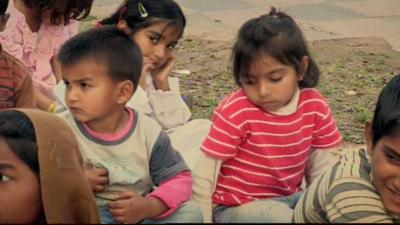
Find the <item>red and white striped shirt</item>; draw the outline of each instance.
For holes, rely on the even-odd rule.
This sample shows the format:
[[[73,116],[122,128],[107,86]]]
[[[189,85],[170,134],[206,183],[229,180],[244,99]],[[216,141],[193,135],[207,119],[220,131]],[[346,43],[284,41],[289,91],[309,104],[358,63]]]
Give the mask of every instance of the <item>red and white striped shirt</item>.
[[[287,196],[299,191],[308,161],[312,149],[326,149],[338,146],[342,143],[342,138],[325,98],[315,89],[301,89],[296,112],[287,116],[277,115],[266,111],[258,107],[251,102],[242,90],[236,91],[223,100],[214,112],[213,125],[201,148],[203,152],[207,155],[224,161],[221,168],[213,198],[213,204],[232,206],[243,204],[252,200]]]

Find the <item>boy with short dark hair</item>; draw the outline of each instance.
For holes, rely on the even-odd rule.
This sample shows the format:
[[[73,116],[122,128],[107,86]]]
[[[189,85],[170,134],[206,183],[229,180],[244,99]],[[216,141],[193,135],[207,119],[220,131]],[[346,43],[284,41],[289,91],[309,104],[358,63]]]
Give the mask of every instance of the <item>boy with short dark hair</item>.
[[[89,167],[86,171],[87,178],[96,196],[97,203],[100,209],[102,223],[136,223],[144,221],[149,222],[177,222],[202,222],[202,216],[200,210],[195,204],[185,203],[190,199],[192,192],[192,177],[189,169],[180,154],[173,149],[169,138],[157,122],[143,114],[126,106],[138,86],[142,68],[142,55],[140,49],[127,34],[115,27],[104,27],[87,31],[79,34],[65,43],[60,50],[59,55],[63,79],[66,85],[65,99],[69,110],[63,115],[72,127],[76,135],[86,163]],[[154,185],[159,187],[153,191]]]

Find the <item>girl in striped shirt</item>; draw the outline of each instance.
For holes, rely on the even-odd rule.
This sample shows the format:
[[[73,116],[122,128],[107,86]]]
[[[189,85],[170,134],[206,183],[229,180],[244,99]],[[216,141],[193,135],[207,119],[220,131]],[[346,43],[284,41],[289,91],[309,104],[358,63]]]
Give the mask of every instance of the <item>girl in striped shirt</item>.
[[[293,210],[302,189],[301,185],[304,178],[308,184],[335,160],[332,153],[342,144],[342,137],[337,127],[326,99],[315,88],[319,79],[319,70],[309,53],[301,30],[290,16],[272,8],[268,14],[249,20],[241,27],[233,51],[233,68],[234,78],[240,89],[224,98],[215,111],[211,130],[202,145],[202,150],[205,155],[194,170],[195,179],[194,200],[202,205],[205,221],[211,218],[211,204],[213,204],[213,218],[215,222],[291,222]],[[209,170],[215,168],[216,174]]]

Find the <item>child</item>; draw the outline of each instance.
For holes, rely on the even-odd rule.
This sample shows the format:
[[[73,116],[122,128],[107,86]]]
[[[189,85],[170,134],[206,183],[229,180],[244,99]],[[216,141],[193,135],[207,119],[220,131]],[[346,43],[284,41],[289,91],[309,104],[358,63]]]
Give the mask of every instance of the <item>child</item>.
[[[173,149],[168,137],[154,120],[126,106],[127,102],[132,96],[138,85],[142,67],[142,56],[139,48],[127,34],[115,27],[107,27],[95,29],[79,34],[68,41],[61,49],[59,55],[63,79],[66,85],[66,103],[69,109],[64,115],[78,137],[80,148],[89,167],[86,172],[88,179],[95,194],[103,223],[173,222],[202,222],[201,214],[194,204],[184,203],[190,199],[192,191],[192,179],[191,174],[180,154]],[[152,191],[153,186],[159,186],[156,190]]]
[[[343,151],[339,162],[330,169],[324,172],[303,194],[295,208],[293,222],[298,223],[400,223],[400,113],[400,74],[391,79],[383,89],[379,97],[374,114],[372,123],[366,125],[365,134],[367,145],[367,152],[363,149]]]
[[[37,99],[38,107],[45,110],[49,109],[54,100],[54,96],[52,94],[52,90],[60,78],[56,77],[54,71],[57,70],[58,64],[54,59],[61,45],[71,37],[78,33],[79,23],[74,19],[83,19],[89,14],[93,0],[14,0],[14,6],[11,10],[11,16],[15,18],[16,22],[9,27],[4,34],[0,35],[0,39],[4,46],[4,49],[24,63],[30,71],[35,88],[35,94]]]
[[[132,98],[127,105],[155,119],[169,135],[174,146],[183,156],[185,160],[191,168],[200,152],[199,149],[201,144],[208,132],[211,124],[209,120],[201,119],[193,120],[189,121],[191,114],[190,110],[182,99],[179,89],[179,82],[178,78],[169,76],[175,62],[174,49],[182,35],[185,27],[186,22],[185,17],[179,5],[172,0],[126,0],[112,16],[100,22],[100,26],[105,25],[111,25],[116,26],[132,37],[139,46],[143,54],[144,67],[141,82]],[[57,98],[63,102],[65,92],[64,88],[61,84],[56,86]]]
[[[42,111],[30,109],[1,111],[0,113],[0,224],[76,224],[99,223],[100,219],[95,202],[89,186],[85,179],[82,158],[75,137],[68,125],[58,117]]]
[[[22,63],[2,49],[2,45],[0,43],[0,68],[1,66],[0,75],[0,109],[19,107],[32,108],[36,108],[36,103],[33,97],[33,90],[32,81],[30,77],[29,73],[27,69]],[[0,0],[0,32],[3,32],[9,18],[9,14],[5,12],[7,8],[9,0]]]
[[[216,205],[213,218],[217,222],[291,222],[292,210],[301,189],[301,184],[304,176],[308,185],[322,171],[332,158],[331,153],[343,142],[328,104],[323,96],[314,88],[317,84],[319,76],[318,68],[308,52],[305,40],[300,29],[291,17],[272,8],[269,14],[249,20],[241,27],[233,51],[233,70],[235,81],[241,88],[224,99],[215,110],[212,128],[202,146],[202,150],[207,157],[222,161],[222,166],[216,166],[218,178],[215,189],[211,184],[203,190],[196,188],[195,193],[200,190],[200,197],[212,198],[212,203]],[[199,161],[200,168],[195,169],[199,180],[203,179],[201,171],[205,171],[202,167],[216,167],[205,162]]]

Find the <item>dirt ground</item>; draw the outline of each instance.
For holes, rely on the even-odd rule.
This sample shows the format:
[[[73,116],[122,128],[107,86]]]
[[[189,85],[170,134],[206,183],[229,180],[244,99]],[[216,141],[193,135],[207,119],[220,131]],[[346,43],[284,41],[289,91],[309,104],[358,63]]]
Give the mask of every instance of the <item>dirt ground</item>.
[[[321,76],[318,88],[326,98],[330,105],[347,147],[358,147],[364,144],[363,130],[365,122],[371,119],[374,106],[381,89],[388,81],[393,76],[400,73],[400,52],[394,51],[385,39],[374,37],[362,38],[336,39],[309,42],[310,52],[320,68]],[[196,36],[186,36],[180,42],[176,50],[177,62],[176,69],[183,69],[192,71],[190,75],[174,75],[179,77],[182,94],[193,96],[193,118],[211,118],[214,109],[224,96],[238,89],[233,80],[230,67],[230,57],[233,41],[209,40]],[[90,16],[82,22],[81,31],[93,26],[98,18]]]
[[[388,81],[393,76],[400,73],[400,52],[394,51],[384,39],[373,37],[368,38],[358,38],[316,41],[309,43],[310,50],[321,70],[321,80],[318,88],[328,100],[347,146],[353,147],[364,144],[363,130],[365,122],[371,119],[377,97],[381,89]],[[234,83],[230,70],[230,58],[232,42],[225,41],[205,40],[198,37],[185,37],[181,42],[177,51],[177,69],[186,69],[191,71],[191,75],[179,75],[182,94],[190,94],[193,98],[193,118],[211,118],[213,110],[222,98],[238,88]]]

